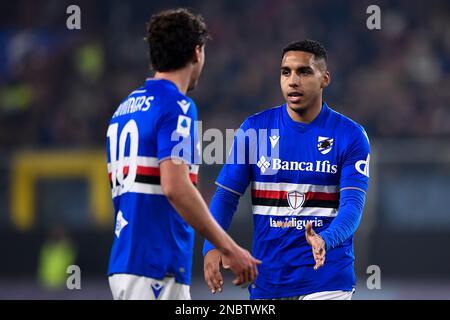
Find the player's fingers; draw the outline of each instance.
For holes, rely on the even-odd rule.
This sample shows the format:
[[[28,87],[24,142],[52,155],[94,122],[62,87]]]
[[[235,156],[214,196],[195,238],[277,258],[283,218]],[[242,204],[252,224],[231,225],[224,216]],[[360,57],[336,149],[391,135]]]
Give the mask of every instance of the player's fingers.
[[[252,270],[253,269],[251,265],[249,265],[249,266],[246,270],[244,274],[245,277],[244,282],[247,283],[251,282],[253,277]]]
[[[253,282],[256,278],[257,273],[257,269],[256,264],[252,263],[250,267],[249,277],[249,279],[250,277],[249,282]]]
[[[317,258],[319,259],[315,260],[316,262],[314,268],[314,270],[316,270],[323,266],[324,264],[325,259],[323,258]]]
[[[312,223],[309,221],[308,220],[306,227],[306,233],[304,233],[308,236],[312,236]]]
[[[251,278],[250,282],[254,282],[256,279],[258,275],[258,268],[257,266],[262,263],[262,261],[255,258],[251,256],[251,263],[252,261],[251,268]]]
[[[210,272],[209,275],[209,282],[211,283],[211,287],[214,294],[215,293],[219,290],[220,286],[216,278],[213,273],[214,272]]]
[[[205,281],[208,287],[212,294],[213,293],[214,295],[215,291],[215,288],[213,284],[209,275],[205,273]]]
[[[255,279],[256,279],[259,273],[258,270],[258,265],[262,264],[262,261],[257,259],[254,259],[254,260],[256,264],[254,265],[255,275]]]
[[[326,253],[325,250],[324,251],[323,249],[319,251],[318,256],[323,259],[324,258]]]
[[[321,261],[317,260],[315,262],[314,270],[317,270],[320,266],[320,262]]]
[[[212,292],[213,293],[214,293],[220,289],[219,280],[220,282],[221,277],[218,264],[210,263],[208,263],[205,270],[205,280],[206,278],[208,283],[209,281],[209,286]],[[219,276],[216,274],[219,273]]]
[[[318,266],[320,259],[320,258],[316,252],[317,251],[313,250],[313,256],[315,263],[314,269],[316,270]]]
[[[228,260],[223,257],[222,258],[222,265],[224,269],[230,269],[230,265],[228,261]]]
[[[222,291],[223,279],[222,275],[219,269],[215,269],[213,275],[213,282],[217,291],[221,292]]]
[[[242,272],[240,273],[239,273],[233,281],[232,283],[235,285],[241,285],[244,281],[243,282],[244,277]]]
[[[262,264],[262,261],[258,259],[254,258],[253,259],[253,263],[255,263],[257,265]]]

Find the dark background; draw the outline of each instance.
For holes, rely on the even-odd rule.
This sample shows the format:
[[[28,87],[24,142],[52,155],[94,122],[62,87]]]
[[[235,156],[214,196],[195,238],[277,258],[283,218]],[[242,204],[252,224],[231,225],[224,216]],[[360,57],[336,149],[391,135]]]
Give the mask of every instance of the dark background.
[[[228,129],[238,127],[247,116],[283,102],[279,86],[279,67],[282,48],[290,41],[307,38],[318,40],[327,48],[332,81],[323,96],[331,107],[364,125],[371,141],[372,155],[370,188],[362,221],[355,242],[358,282],[357,299],[450,299],[450,211],[446,202],[450,194],[450,7],[449,1],[287,1],[57,1],[4,1],[0,5],[0,177],[0,299],[25,298],[110,298],[106,274],[109,252],[113,237],[113,212],[109,206],[110,216],[99,220],[89,205],[90,185],[85,176],[42,176],[35,179],[32,196],[35,200],[34,221],[25,227],[16,222],[12,186],[18,179],[17,166],[21,159],[32,162],[24,151],[38,155],[50,151],[65,154],[104,153],[106,131],[110,117],[121,100],[152,74],[148,67],[148,51],[144,40],[146,23],[151,15],[162,9],[186,6],[203,15],[214,39],[206,45],[206,64],[198,87],[191,95],[197,104],[204,131],[209,128]],[[69,239],[75,253],[73,261],[82,269],[82,290],[47,289],[38,274],[44,244],[55,229]],[[251,248],[251,208],[246,194],[232,223],[231,234],[244,246]],[[192,298],[221,298],[209,295],[202,280],[201,238],[197,236],[193,270]],[[202,165],[200,172],[200,190],[209,204],[215,189],[214,182],[221,165]],[[81,9],[81,30],[67,30],[66,7],[76,3]],[[377,4],[381,9],[381,30],[370,30],[366,28],[367,6]],[[381,268],[382,290],[367,290],[367,267],[377,264]],[[247,299],[246,290],[233,287],[228,283],[222,298]],[[98,197],[109,196],[109,189],[95,190]],[[100,170],[106,170],[106,159],[99,158]],[[23,194],[22,202],[31,199]]]

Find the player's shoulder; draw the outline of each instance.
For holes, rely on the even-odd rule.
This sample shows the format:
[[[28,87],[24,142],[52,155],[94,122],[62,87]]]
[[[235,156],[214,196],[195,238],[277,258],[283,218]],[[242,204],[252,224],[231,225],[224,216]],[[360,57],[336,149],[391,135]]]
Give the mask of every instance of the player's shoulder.
[[[174,92],[169,95],[165,95],[161,100],[161,107],[167,112],[173,112],[177,113],[190,114],[194,112],[196,113],[196,105],[194,101],[189,97],[178,91]]]
[[[147,92],[146,94],[154,96],[154,105],[160,112],[165,113],[176,113],[189,114],[196,113],[196,107],[195,102],[191,98],[179,91],[175,84],[167,80],[160,79],[158,80],[151,79],[147,79],[146,84],[144,87]]]
[[[360,124],[348,116],[345,115],[328,106],[328,107],[330,111],[330,118],[332,122],[334,122],[338,130],[340,130],[343,134],[356,133],[356,134],[361,133],[367,136],[367,134],[364,127]]]
[[[281,106],[277,106],[269,108],[254,114],[246,118],[245,122],[247,122],[249,126],[254,127],[261,127],[265,128],[269,127],[271,123],[273,123],[274,119],[277,119],[279,115],[282,110],[282,104]]]

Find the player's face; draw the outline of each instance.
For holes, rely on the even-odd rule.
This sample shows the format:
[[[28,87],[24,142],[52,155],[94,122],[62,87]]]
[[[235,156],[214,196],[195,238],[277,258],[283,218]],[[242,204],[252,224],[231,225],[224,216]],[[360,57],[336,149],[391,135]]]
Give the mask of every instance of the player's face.
[[[197,46],[195,50],[195,58],[193,66],[193,72],[192,72],[188,90],[189,91],[193,90],[196,86],[204,65],[205,59],[204,45],[202,46]]]
[[[314,55],[311,53],[300,51],[288,51],[283,57],[281,65],[281,72],[280,81],[282,92],[288,107],[297,112],[305,111],[317,101],[317,99],[321,99],[323,88],[328,85],[330,78],[323,61],[316,61]]]

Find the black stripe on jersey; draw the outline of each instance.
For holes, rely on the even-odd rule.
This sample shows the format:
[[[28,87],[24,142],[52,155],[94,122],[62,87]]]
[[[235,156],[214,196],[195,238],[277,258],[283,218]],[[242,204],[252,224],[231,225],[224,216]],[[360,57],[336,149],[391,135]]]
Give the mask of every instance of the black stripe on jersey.
[[[155,185],[159,185],[161,184],[160,177],[158,176],[152,176],[140,175],[136,175],[135,182],[149,184]],[[112,189],[112,181],[110,181],[110,186]],[[197,184],[193,182],[193,183],[196,187]],[[116,181],[116,185],[119,185],[118,181],[117,183]]]
[[[160,177],[158,176],[150,176],[140,175],[136,175],[135,182],[142,183],[157,185],[160,185]],[[113,187],[112,182],[113,181],[110,181],[110,185],[111,189]],[[116,179],[116,186],[120,184],[119,183]]]
[[[339,200],[307,200],[303,205],[303,207],[313,207],[332,208],[336,208],[336,210],[339,206]]]
[[[264,198],[260,198],[252,197],[252,205],[272,206],[275,207],[289,207],[289,205],[287,199],[278,199]]]
[[[159,176],[152,176],[140,175],[136,175],[135,182],[142,183],[158,185],[160,185],[161,182],[159,181],[161,180]]]
[[[262,198],[258,198],[252,197],[252,205],[270,206],[275,207],[289,207],[289,203],[288,203],[287,199],[278,199]],[[332,208],[336,208],[336,210],[339,206],[339,201],[325,200],[307,200],[303,203],[302,207],[311,207]]]

